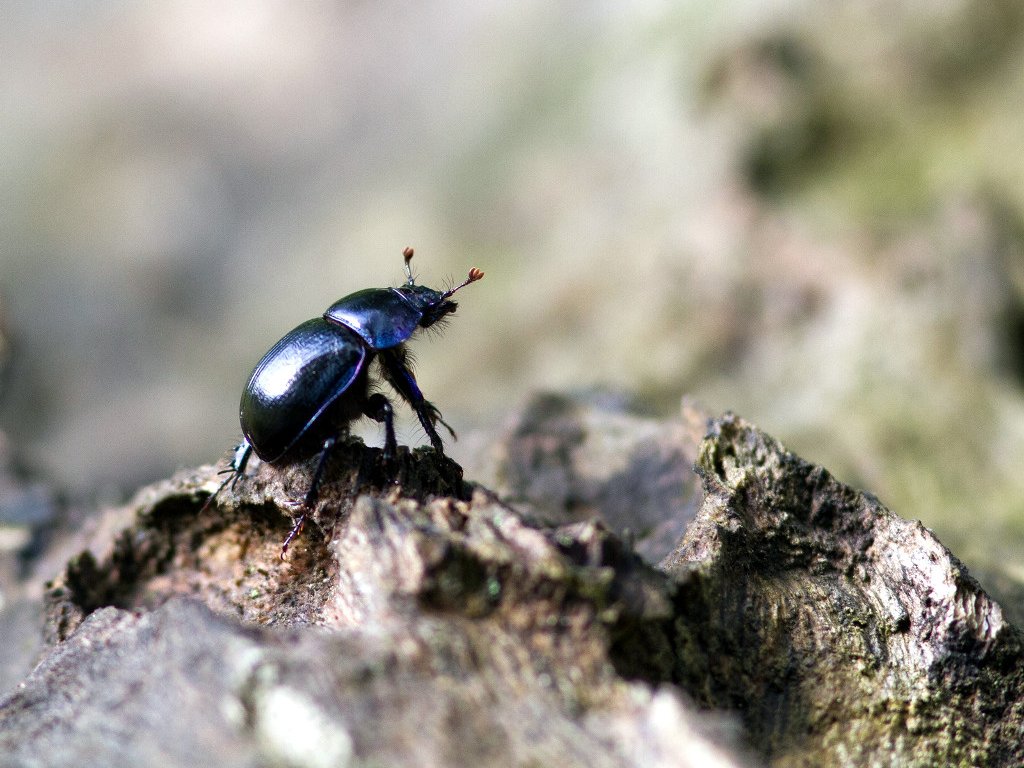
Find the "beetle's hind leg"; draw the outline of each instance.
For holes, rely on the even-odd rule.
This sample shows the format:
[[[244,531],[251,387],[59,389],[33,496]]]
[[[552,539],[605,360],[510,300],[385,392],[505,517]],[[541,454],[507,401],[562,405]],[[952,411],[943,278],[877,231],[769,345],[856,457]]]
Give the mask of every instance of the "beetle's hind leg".
[[[334,435],[325,440],[308,490],[301,504],[301,513],[294,519],[293,526],[282,544],[280,559],[284,560],[290,543],[301,533],[308,514],[314,507],[319,497],[319,488],[330,456],[337,443],[337,439]]]

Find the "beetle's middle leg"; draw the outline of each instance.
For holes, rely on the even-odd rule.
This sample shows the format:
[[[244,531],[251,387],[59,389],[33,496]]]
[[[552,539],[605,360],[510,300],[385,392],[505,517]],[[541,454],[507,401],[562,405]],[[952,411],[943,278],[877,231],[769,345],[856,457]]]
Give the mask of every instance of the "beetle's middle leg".
[[[397,456],[397,443],[394,426],[394,411],[390,401],[382,393],[374,393],[367,398],[363,408],[363,413],[370,418],[385,425],[385,437],[384,458],[387,462]]]

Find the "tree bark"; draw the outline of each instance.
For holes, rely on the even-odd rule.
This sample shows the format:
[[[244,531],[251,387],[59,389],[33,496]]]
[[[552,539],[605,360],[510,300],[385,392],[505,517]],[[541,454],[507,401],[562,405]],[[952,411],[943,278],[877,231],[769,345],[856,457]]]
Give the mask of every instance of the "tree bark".
[[[705,422],[690,406],[679,419],[660,421],[635,415],[616,403],[542,395],[522,410],[491,456],[492,490],[463,480],[461,467],[427,449],[402,450],[397,470],[355,440],[339,450],[310,523],[282,562],[279,548],[311,474],[308,462],[284,470],[265,465],[203,507],[218,481],[217,466],[191,471],[143,490],[129,506],[108,512],[87,532],[70,533],[51,549],[75,552],[47,592],[46,647],[36,669],[0,701],[0,764],[80,765],[83,753],[109,765],[643,765],[1018,765],[1024,762],[1021,634],[928,529],[897,517],[870,495],[850,489],[734,415]]]

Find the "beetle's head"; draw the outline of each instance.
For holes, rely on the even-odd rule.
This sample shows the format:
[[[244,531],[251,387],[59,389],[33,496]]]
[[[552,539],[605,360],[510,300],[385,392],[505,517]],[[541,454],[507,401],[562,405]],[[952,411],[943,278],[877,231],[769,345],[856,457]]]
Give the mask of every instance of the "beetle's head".
[[[413,249],[407,247],[404,252],[407,283],[396,290],[401,294],[418,310],[422,313],[422,318],[419,323],[420,327],[427,328],[450,314],[456,312],[458,304],[450,298],[454,293],[463,287],[482,278],[485,274],[475,267],[470,269],[467,279],[459,285],[443,292],[415,284],[411,270],[410,262],[413,255]]]

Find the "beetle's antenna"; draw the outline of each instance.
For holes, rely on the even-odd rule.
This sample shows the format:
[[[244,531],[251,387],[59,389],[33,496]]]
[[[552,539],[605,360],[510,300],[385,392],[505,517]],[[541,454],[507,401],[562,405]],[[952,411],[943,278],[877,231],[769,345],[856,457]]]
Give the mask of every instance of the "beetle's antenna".
[[[414,249],[411,247],[406,247],[403,252],[405,263],[405,269],[407,276],[407,285],[410,286],[414,285],[414,281],[411,269],[410,263],[414,253]]]
[[[485,273],[477,268],[473,267],[469,271],[467,279],[459,285],[443,293],[441,298],[446,299],[463,287],[473,282],[475,282],[483,278]]]

